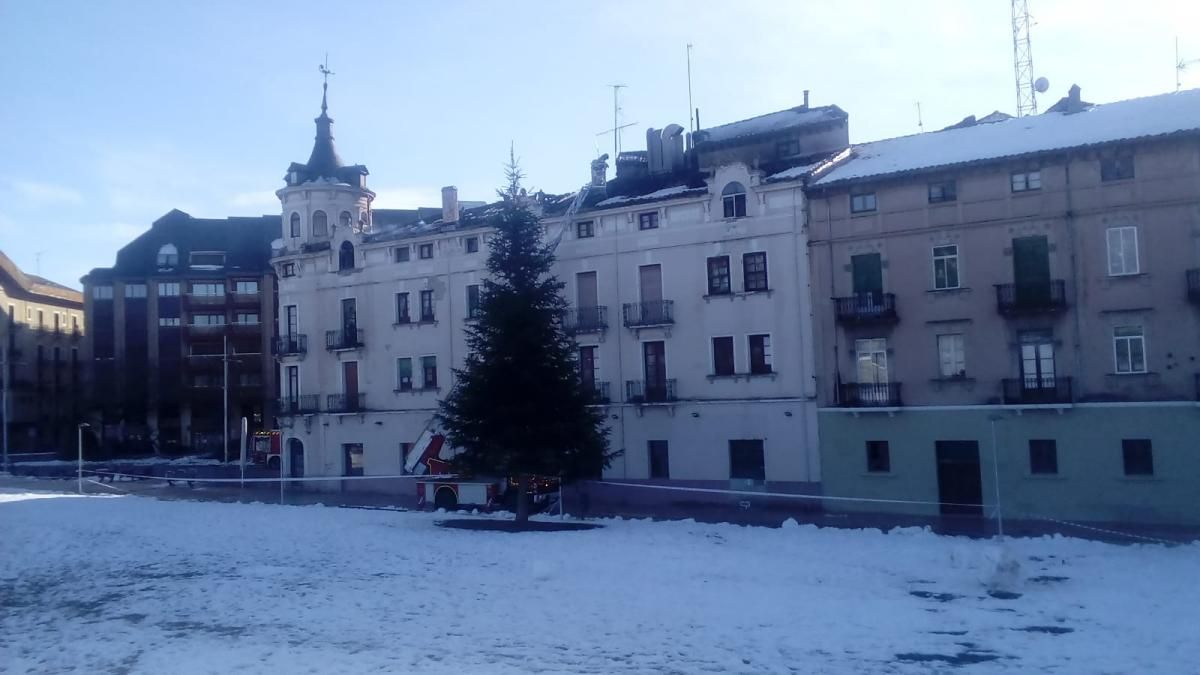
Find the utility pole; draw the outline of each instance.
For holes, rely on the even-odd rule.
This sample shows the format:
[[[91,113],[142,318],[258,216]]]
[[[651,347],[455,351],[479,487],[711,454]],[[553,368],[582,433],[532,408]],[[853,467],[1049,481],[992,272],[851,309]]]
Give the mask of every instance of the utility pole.
[[[228,341],[227,333],[223,338],[223,444],[223,454],[226,465],[229,460],[229,453],[228,442],[229,438],[228,427],[229,422],[228,418],[229,402],[229,364]]]
[[[687,43],[687,69],[688,91],[689,121],[689,131],[694,133],[696,131],[695,126],[695,122],[692,91],[691,58],[693,47],[692,43]]]

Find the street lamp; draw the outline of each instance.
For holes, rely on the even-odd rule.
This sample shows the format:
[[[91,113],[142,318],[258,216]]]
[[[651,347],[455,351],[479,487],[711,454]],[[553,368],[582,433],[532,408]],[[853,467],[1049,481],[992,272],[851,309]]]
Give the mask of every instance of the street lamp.
[[[77,473],[77,491],[81,496],[83,493],[83,450],[82,433],[84,428],[90,428],[90,423],[83,422],[77,425],[78,450]]]

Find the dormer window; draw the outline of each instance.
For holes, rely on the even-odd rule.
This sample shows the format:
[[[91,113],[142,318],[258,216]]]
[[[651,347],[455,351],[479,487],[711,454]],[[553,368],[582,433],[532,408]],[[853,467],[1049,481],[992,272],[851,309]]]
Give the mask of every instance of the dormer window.
[[[299,213],[293,212],[290,217],[290,237],[301,237],[301,219]]]
[[[777,141],[776,146],[777,158],[783,158],[791,157],[800,154],[800,143],[798,138],[791,138]]]
[[[739,182],[734,181],[726,185],[722,192],[723,208],[724,218],[737,218],[746,216],[746,191],[743,185]]]
[[[312,220],[312,233],[314,237],[323,237],[328,236],[328,220],[327,215],[324,211],[318,210],[313,213]]]
[[[210,269],[222,268],[225,264],[225,256],[224,252],[210,252],[194,252],[190,254],[190,265],[193,268]]]
[[[162,246],[159,250],[157,256],[157,265],[159,269],[170,269],[178,266],[178,250],[174,245],[169,243]]]

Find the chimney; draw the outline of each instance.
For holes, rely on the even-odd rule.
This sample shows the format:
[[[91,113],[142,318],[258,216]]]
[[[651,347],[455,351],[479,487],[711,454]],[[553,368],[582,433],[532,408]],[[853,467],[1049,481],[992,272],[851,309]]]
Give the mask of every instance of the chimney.
[[[803,108],[807,110],[809,107],[809,89],[804,89],[803,92]]]
[[[607,161],[609,157],[607,153],[591,161],[591,174],[590,187],[605,187],[607,180],[606,174],[608,166]]]
[[[1068,96],[1069,98],[1068,111],[1074,113],[1082,110],[1081,97],[1081,89],[1077,84],[1073,84],[1069,90]]]
[[[459,221],[459,205],[457,189],[455,186],[447,186],[442,188],[442,221],[448,223]]]

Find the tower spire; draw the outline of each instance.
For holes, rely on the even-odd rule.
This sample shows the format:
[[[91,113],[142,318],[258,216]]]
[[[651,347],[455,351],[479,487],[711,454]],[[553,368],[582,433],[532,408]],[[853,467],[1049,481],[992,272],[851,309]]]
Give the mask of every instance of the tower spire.
[[[319,71],[323,76],[321,111],[319,117],[314,120],[316,124],[316,136],[312,153],[307,164],[307,168],[313,175],[331,177],[336,177],[337,170],[344,166],[334,147],[332,132],[331,128],[333,121],[327,114],[327,99],[328,77],[334,74],[328,67],[328,54],[324,63],[318,66]]]
[[[324,64],[319,64],[318,69],[323,75],[323,91],[321,109],[323,117],[326,113],[327,109],[327,99],[328,77],[334,74],[328,67],[328,54],[326,51]]]

